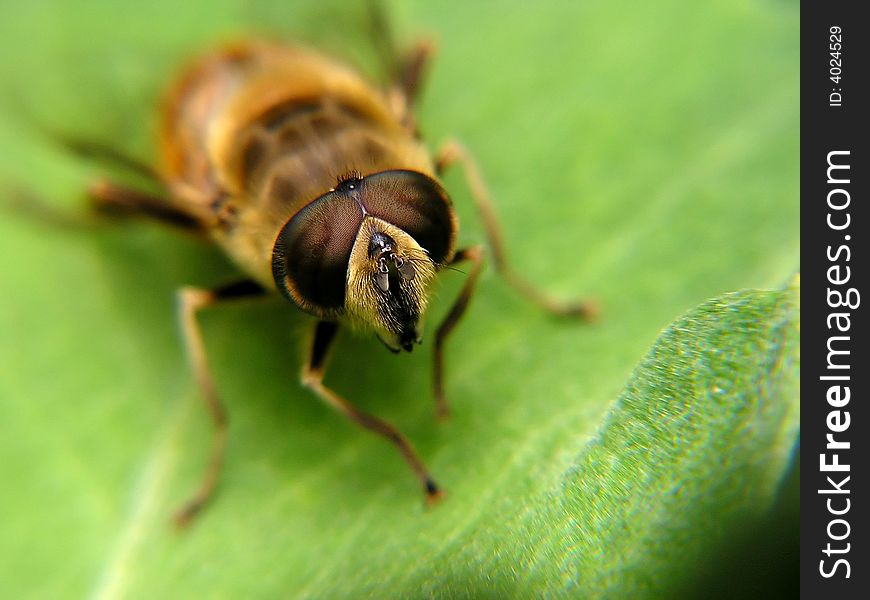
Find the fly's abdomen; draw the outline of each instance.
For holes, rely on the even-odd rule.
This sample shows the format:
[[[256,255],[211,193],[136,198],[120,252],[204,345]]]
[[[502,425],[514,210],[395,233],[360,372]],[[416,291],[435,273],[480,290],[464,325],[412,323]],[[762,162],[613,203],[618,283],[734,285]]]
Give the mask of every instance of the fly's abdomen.
[[[384,94],[372,87],[356,73],[321,56],[299,48],[257,46],[251,50],[247,70],[223,118],[215,124],[212,141],[212,154],[220,172],[225,174],[223,184],[231,196],[244,196],[259,209],[288,216],[335,185],[339,178],[352,172],[366,173],[391,168],[409,168],[431,173],[430,156],[400,120]]]
[[[332,96],[324,96],[319,98],[296,100],[277,106],[240,133],[235,162],[240,183],[256,208],[289,217],[309,202],[334,187],[342,178],[352,174],[367,174],[393,168],[420,168],[413,152],[408,152],[408,146],[417,144],[408,135],[393,124],[383,124],[344,99]]]
[[[335,186],[341,177],[353,174],[363,175],[389,169],[410,169],[431,174],[431,158],[384,95],[354,72],[306,49],[247,43],[204,58],[190,68],[173,89],[162,130],[164,170],[170,190],[193,213],[204,215],[211,235],[244,269],[264,283],[270,283],[270,265],[273,242],[283,225],[303,207]]]

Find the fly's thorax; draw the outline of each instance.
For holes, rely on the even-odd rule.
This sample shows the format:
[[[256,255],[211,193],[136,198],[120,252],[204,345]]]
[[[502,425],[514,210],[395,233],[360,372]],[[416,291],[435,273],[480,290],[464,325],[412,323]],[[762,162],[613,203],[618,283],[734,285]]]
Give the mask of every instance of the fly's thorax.
[[[357,327],[375,331],[390,348],[410,350],[419,337],[419,324],[427,305],[430,285],[439,267],[453,256],[457,225],[450,201],[444,190],[433,178],[416,171],[390,170],[361,177],[354,176],[343,179],[336,187],[308,204],[289,219],[278,235],[272,254],[272,274],[278,290],[303,310],[323,319],[346,319]]]
[[[428,152],[382,92],[353,71],[318,54],[296,47],[284,47],[263,43],[241,43],[203,57],[188,68],[171,89],[164,109],[161,130],[162,173],[176,206],[202,224],[202,228],[248,274],[267,286],[271,284],[273,245],[279,230],[350,172],[376,173],[399,168],[428,174],[434,168]],[[315,297],[296,296],[297,303],[310,313],[330,315],[341,313],[342,305],[319,303],[339,296],[328,277]],[[338,246],[347,260],[354,240],[346,237],[328,242],[331,252]],[[351,207],[342,217],[354,222],[340,233],[358,229],[362,214]],[[315,213],[333,219],[344,211],[324,211],[322,206]],[[376,210],[371,213],[393,223],[389,214]],[[418,240],[424,248],[430,249],[428,240]],[[327,267],[333,267],[333,259],[323,259]]]
[[[415,169],[431,167],[431,160],[426,150],[394,113],[385,95],[347,67],[302,48],[276,48],[265,44],[249,49],[238,83],[219,116],[215,117],[209,131],[208,147],[220,184],[232,196],[244,196],[264,209],[307,201],[334,184],[339,177],[353,171],[368,173],[383,170],[389,165]]]

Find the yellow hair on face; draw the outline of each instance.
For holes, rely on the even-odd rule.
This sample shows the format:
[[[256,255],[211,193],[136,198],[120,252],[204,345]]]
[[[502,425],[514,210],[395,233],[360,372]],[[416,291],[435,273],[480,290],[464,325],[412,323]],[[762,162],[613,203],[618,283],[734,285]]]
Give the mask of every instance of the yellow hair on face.
[[[428,298],[427,290],[436,273],[435,266],[424,249],[408,234],[400,228],[375,217],[366,216],[357,235],[349,260],[345,299],[345,310],[351,324],[363,329],[374,330],[385,341],[394,339],[399,332],[396,323],[390,321],[390,297],[378,283],[379,266],[377,257],[370,256],[369,247],[373,235],[379,233],[390,237],[397,244],[393,254],[405,263],[412,265],[413,276],[396,278],[400,289],[392,293],[398,296],[402,303],[421,319],[426,311]]]

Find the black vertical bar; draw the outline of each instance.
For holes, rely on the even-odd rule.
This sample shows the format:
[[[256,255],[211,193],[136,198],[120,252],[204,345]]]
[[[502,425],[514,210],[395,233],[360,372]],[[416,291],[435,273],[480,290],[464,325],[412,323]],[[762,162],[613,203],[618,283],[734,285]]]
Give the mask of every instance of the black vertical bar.
[[[801,5],[801,139],[802,265],[801,506],[801,596],[808,598],[866,598],[870,592],[870,534],[867,527],[869,481],[867,468],[870,436],[867,382],[870,372],[866,351],[869,345],[866,311],[870,308],[870,289],[866,288],[868,265],[866,237],[870,235],[867,181],[870,177],[867,147],[869,101],[866,82],[870,68],[867,53],[870,23],[858,15],[859,2],[818,1]]]

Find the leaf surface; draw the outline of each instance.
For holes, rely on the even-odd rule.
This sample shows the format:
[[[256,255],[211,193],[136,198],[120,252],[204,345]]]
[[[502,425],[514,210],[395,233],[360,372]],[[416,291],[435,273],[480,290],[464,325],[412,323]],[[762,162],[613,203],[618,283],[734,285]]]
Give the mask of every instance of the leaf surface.
[[[200,521],[182,536],[171,532],[167,518],[195,487],[207,458],[210,430],[176,330],[173,293],[182,284],[213,286],[232,279],[236,271],[213,248],[150,224],[83,227],[22,215],[22,198],[49,216],[82,214],[84,188],[108,168],[69,154],[31,124],[108,143],[146,162],[153,161],[155,110],[166,81],[183,61],[220,40],[258,32],[287,39],[302,37],[378,72],[364,35],[363,10],[331,2],[301,5],[255,1],[117,3],[106,0],[10,4],[0,25],[0,269],[0,513],[0,597],[188,598],[195,597],[501,597],[552,594],[640,598],[675,593],[715,575],[717,551],[741,528],[762,518],[776,501],[798,433],[797,283],[782,288],[799,268],[798,158],[799,146],[799,5],[790,1],[667,1],[625,7],[604,1],[521,3],[500,10],[486,4],[402,2],[392,8],[400,40],[429,32],[440,47],[419,110],[421,129],[434,148],[447,136],[459,136],[476,156],[496,201],[511,259],[521,272],[556,296],[594,296],[604,311],[595,326],[553,320],[522,301],[488,267],[466,318],[448,343],[447,386],[454,417],[436,425],[430,390],[431,332],[461,286],[463,273],[446,272],[433,305],[425,344],[412,355],[393,357],[374,340],[342,334],[326,382],[360,406],[391,421],[408,435],[449,494],[443,504],[427,510],[406,467],[392,448],[341,420],[299,387],[298,376],[309,321],[281,301],[243,302],[201,315],[216,382],[231,414],[230,447],[219,496]],[[460,171],[445,176],[462,224],[461,244],[486,240]]]

